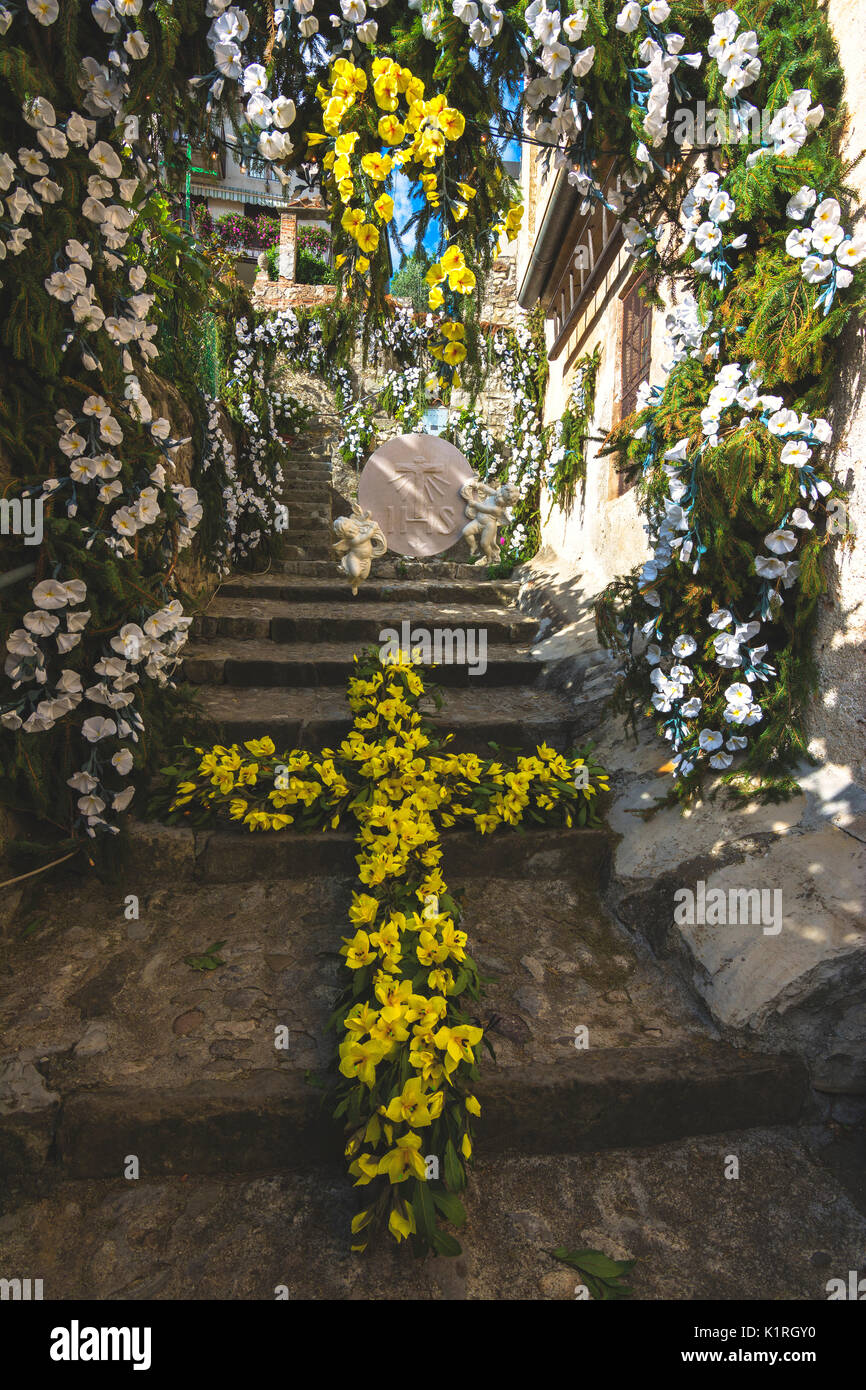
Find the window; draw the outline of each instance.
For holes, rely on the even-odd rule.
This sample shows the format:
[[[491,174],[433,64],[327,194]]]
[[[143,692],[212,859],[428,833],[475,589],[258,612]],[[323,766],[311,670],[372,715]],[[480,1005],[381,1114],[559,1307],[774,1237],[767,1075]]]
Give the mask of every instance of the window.
[[[641,384],[648,380],[651,362],[652,306],[640,297],[639,290],[642,281],[638,281],[628,292],[623,300],[621,350],[620,419],[624,418],[635,410],[638,389]],[[632,485],[619,470],[615,469],[612,481],[611,493],[614,497],[623,495]]]
[[[639,291],[641,282],[637,282],[628,293],[623,302],[621,374],[621,419],[634,411],[639,385],[648,379],[651,359],[652,306],[640,298]]]

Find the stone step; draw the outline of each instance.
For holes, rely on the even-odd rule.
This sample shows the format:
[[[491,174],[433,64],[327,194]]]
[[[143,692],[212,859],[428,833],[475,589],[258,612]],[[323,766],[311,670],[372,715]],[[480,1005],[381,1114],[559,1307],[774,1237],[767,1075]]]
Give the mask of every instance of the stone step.
[[[575,710],[573,702],[554,692],[535,690],[528,698],[525,689],[450,689],[440,712],[430,699],[421,707],[432,729],[455,735],[448,747],[463,751],[485,752],[491,742],[501,750],[513,748],[530,751],[543,742],[564,752],[576,746],[588,723]],[[267,732],[282,750],[294,747],[316,749],[341,742],[351,728],[352,716],[344,693],[339,687],[282,689],[271,687],[238,688],[224,685],[201,688],[197,696],[205,715],[223,730],[227,742],[242,742]]]
[[[321,563],[327,561],[333,566],[334,560],[332,547],[328,545],[309,542],[296,543],[292,542],[283,542],[282,553],[287,563],[309,562],[313,561]]]
[[[193,620],[192,635],[204,639],[223,637],[234,640],[257,640],[269,638],[276,643],[355,641],[359,646],[382,642],[381,633],[389,629],[401,635],[403,622],[410,632],[439,630],[463,634],[464,645],[478,654],[482,633],[487,644],[531,642],[538,629],[537,620],[501,606],[457,605],[394,602],[370,603],[335,610],[333,603],[291,603],[277,599],[219,597]],[[446,638],[442,650],[451,652],[451,638]]]
[[[562,1155],[660,1144],[692,1136],[792,1123],[798,1119],[806,1091],[803,1065],[794,1058],[738,1052],[721,1044],[689,1045],[672,1048],[591,1049],[561,1063],[524,1069],[490,1069],[476,1089],[483,1110],[477,1139],[485,1154]],[[320,1090],[295,1073],[276,1069],[233,1081],[154,1089],[130,1086],[82,1091],[65,1098],[54,1136],[57,1174],[67,1178],[117,1177],[125,1154],[138,1154],[148,1175],[245,1174],[285,1168],[307,1171],[332,1162],[338,1132]]]
[[[356,671],[357,642],[318,642],[312,647],[308,644],[276,643],[270,640],[236,640],[220,637],[218,641],[191,642],[183,650],[183,678],[197,685],[270,686],[293,687],[299,686],[342,685]],[[494,644],[487,649],[487,667],[483,674],[471,675],[466,664],[442,664],[431,669],[430,679],[440,686],[524,686],[536,680],[542,668],[526,649],[510,644]]]
[[[487,1155],[480,1144],[464,1198],[468,1223],[457,1233],[465,1258],[413,1260],[386,1238],[375,1241],[361,1260],[350,1252],[349,1228],[360,1194],[335,1164],[286,1173],[279,1167],[244,1176],[142,1177],[135,1182],[101,1179],[63,1181],[37,1198],[28,1187],[12,1193],[3,1224],[5,1265],[12,1270],[38,1270],[51,1301],[132,1301],[265,1302],[391,1302],[396,1296],[428,1305],[438,1301],[497,1302],[568,1301],[572,1309],[582,1277],[550,1256],[555,1246],[598,1248],[614,1258],[635,1260],[627,1278],[635,1302],[645,1306],[647,1327],[658,1318],[651,1307],[661,1301],[684,1324],[694,1301],[735,1310],[738,1303],[826,1302],[828,1277],[862,1267],[866,1219],[802,1134],[787,1128],[729,1131],[652,1146],[553,1156]],[[857,1358],[855,1319],[848,1318],[849,1334],[833,1331],[835,1352]],[[720,1154],[740,1157],[738,1182],[719,1182]],[[638,1337],[625,1357],[629,1373],[646,1361],[646,1341]],[[206,1362],[192,1345],[199,1377]],[[230,1360],[223,1338],[216,1352]]]
[[[204,884],[250,883],[327,878],[349,882],[357,872],[355,835],[343,830],[298,834],[288,830],[266,834],[234,830],[228,821],[217,829],[197,830],[139,822],[129,823],[131,872],[145,873],[154,853],[160,854],[165,881],[193,881]],[[519,880],[527,876],[561,879],[561,886],[603,887],[609,878],[611,841],[607,830],[551,827],[540,830],[499,831],[482,837],[474,832],[450,830],[443,838],[443,870],[446,880],[456,885],[470,879],[497,877]]]
[[[416,603],[427,600],[449,604],[470,603],[489,604],[497,600],[504,603],[516,597],[520,587],[518,582],[506,580],[439,580],[426,583],[420,580],[368,580],[360,587],[357,598],[369,602]],[[222,598],[270,598],[293,602],[340,602],[351,596],[345,579],[289,577],[281,573],[271,573],[261,576],[237,575],[221,584],[218,596]]]
[[[429,561],[421,563],[400,557],[374,560],[371,567],[371,579],[420,577],[425,580],[438,578],[487,580],[487,566],[483,562],[476,565],[452,561]],[[300,561],[287,559],[282,565],[283,573],[294,576],[317,577],[333,577],[340,572],[336,557],[332,554],[329,560]]]

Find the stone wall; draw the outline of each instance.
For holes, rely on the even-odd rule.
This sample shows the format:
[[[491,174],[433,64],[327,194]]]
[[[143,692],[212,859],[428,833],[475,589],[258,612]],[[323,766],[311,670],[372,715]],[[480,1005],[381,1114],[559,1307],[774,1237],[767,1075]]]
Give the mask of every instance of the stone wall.
[[[280,217],[280,237],[278,261],[278,280],[271,280],[266,268],[260,268],[254,282],[251,296],[254,304],[258,309],[278,311],[291,307],[316,307],[331,302],[336,296],[336,286],[303,284],[296,281],[297,262],[298,218],[296,213],[283,211]]]
[[[846,490],[850,533],[844,542],[828,547],[826,565],[828,588],[819,608],[816,650],[820,689],[809,711],[810,752],[824,760],[849,766],[855,779],[866,783],[866,681],[864,677],[864,643],[866,639],[866,393],[866,331],[862,320],[850,325],[836,351],[838,376],[831,417],[838,444],[833,463],[835,476]],[[852,162],[866,151],[866,68],[863,61],[863,0],[829,0],[828,16],[837,39],[846,76],[849,117],[845,153]],[[861,200],[856,221],[861,227],[866,216],[866,163],[853,166],[846,179]]]

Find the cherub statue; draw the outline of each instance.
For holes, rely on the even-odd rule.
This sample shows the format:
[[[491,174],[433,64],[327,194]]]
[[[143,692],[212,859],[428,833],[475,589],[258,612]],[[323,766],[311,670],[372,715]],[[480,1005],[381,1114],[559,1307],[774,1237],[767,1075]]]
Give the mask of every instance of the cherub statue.
[[[333,528],[338,538],[334,545],[335,552],[341,556],[340,566],[348,577],[353,595],[357,596],[360,583],[368,578],[373,558],[384,555],[387,550],[387,543],[381,530],[369,511],[364,511],[354,502],[352,515],[339,517],[333,522]]]
[[[468,542],[470,553],[474,555],[479,547],[486,559],[492,564],[498,559],[497,532],[501,525],[512,520],[508,509],[518,501],[520,496],[518,488],[512,484],[505,484],[496,489],[474,477],[460,488],[460,494],[467,504],[464,512],[469,519],[461,534]]]

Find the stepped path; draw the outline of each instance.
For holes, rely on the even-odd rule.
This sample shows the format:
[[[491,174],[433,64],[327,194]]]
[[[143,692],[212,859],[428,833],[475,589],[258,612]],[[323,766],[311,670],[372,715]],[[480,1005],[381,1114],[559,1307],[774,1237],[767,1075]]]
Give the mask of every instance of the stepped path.
[[[842,1271],[857,1267],[866,1221],[804,1144],[805,1073],[797,1059],[738,1050],[720,1041],[684,988],[604,907],[611,841],[605,829],[445,836],[445,875],[463,903],[470,947],[487,981],[478,1013],[497,1054],[482,1059],[482,1118],[461,1259],[423,1262],[386,1246],[361,1262],[349,1255],[348,1222],[356,1204],[325,1095],[333,1038],[325,1030],[338,988],[338,952],[353,880],[355,846],[350,834],[264,835],[137,824],[119,881],[68,877],[30,891],[2,938],[0,1168],[9,1187],[0,1224],[1,1275],[29,1271],[45,1280],[45,1298],[271,1298],[281,1284],[292,1298],[572,1298],[577,1277],[549,1257],[558,1243],[640,1259],[631,1282],[640,1297],[825,1297],[824,1251]],[[565,749],[582,737],[587,705],[547,688],[531,647],[538,625],[516,607],[517,584],[487,580],[467,565],[379,563],[355,600],[330,556],[330,505],[326,467],[311,456],[294,464],[289,475],[290,528],[284,558],[268,574],[225,582],[196,625],[183,668],[227,741],[269,733],[280,747],[330,744],[350,727],[344,688],[354,653],[390,627],[481,629],[487,633],[487,668],[476,677],[455,662],[435,669],[446,703],[430,722],[454,731],[460,748],[530,748],[543,739]],[[723,1164],[731,1153],[742,1158],[741,1181],[725,1182]],[[275,1028],[289,1028],[289,1049],[275,1049]],[[215,968],[194,968],[217,941]],[[123,1176],[134,1155],[139,1178]]]

